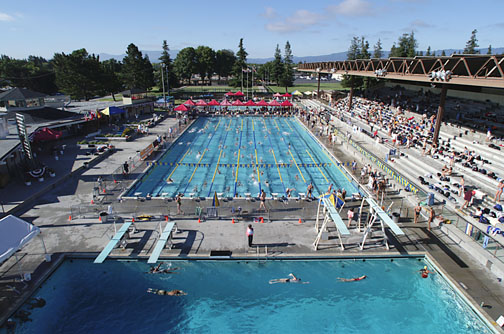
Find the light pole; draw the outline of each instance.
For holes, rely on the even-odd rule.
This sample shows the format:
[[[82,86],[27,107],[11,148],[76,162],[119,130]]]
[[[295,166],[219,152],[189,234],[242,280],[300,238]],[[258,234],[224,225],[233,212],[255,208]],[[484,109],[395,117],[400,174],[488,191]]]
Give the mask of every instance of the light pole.
[[[164,63],[161,63],[161,68],[162,82],[163,96],[164,106],[165,111],[167,107],[166,104],[166,97],[165,92],[164,75]]]
[[[169,75],[168,66],[165,66],[167,81],[167,92],[168,97],[170,96],[170,92],[169,79]]]

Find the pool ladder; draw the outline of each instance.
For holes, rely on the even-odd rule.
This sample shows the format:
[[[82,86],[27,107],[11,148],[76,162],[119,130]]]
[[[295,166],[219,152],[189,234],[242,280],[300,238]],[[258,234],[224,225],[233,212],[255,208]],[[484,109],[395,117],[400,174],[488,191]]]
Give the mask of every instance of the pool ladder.
[[[261,251],[260,253],[261,246],[257,245],[256,248],[257,260],[260,261],[262,261],[261,260],[265,262],[267,260],[268,254],[268,247],[266,244],[264,247],[264,255],[265,256],[261,257]]]

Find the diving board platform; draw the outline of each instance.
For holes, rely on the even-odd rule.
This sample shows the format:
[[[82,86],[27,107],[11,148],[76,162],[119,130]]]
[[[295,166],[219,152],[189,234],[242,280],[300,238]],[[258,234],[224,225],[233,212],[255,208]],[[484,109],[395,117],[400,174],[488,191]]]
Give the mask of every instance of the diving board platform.
[[[319,201],[317,212],[315,228],[317,233],[317,236],[314,242],[313,246],[316,251],[322,238],[323,232],[327,230],[327,224],[332,221],[335,225],[340,243],[341,250],[344,250],[342,236],[351,236],[350,232],[347,227],[344,223],[341,217],[329,199],[322,197]],[[324,219],[322,224],[319,229],[319,221],[321,212],[323,213]]]
[[[170,250],[172,246],[171,241],[171,237],[173,230],[175,226],[175,222],[167,222],[167,223],[158,241],[157,242],[155,247],[147,262],[148,263],[156,263],[162,251],[165,247],[167,243],[168,243]]]
[[[94,261],[94,263],[103,263],[104,261],[116,246],[121,240],[132,224],[132,222],[125,222],[109,242],[99,255],[98,255]]]
[[[385,224],[397,235],[404,235],[404,233],[402,230],[389,216],[374,200],[368,197],[366,200],[372,209]]]

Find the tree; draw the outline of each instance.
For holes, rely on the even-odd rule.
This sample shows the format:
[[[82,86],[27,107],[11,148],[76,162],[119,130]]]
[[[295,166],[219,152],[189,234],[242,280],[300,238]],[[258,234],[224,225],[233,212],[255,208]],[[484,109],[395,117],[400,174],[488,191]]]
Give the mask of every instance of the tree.
[[[199,46],[196,50],[196,65],[197,71],[200,75],[202,81],[204,82],[205,77],[208,77],[211,85],[211,77],[215,71],[216,56],[214,50],[207,46]]]
[[[178,87],[178,79],[176,74],[173,68],[173,64],[169,52],[170,50],[166,40],[163,40],[162,48],[163,50],[159,58],[161,66],[158,67],[158,72],[155,77],[158,79],[164,78],[167,84],[167,87]],[[160,72],[162,70],[164,72],[162,76]]]
[[[126,56],[123,59],[123,64],[121,74],[121,78],[125,87],[129,89],[137,88],[146,90],[154,86],[154,79],[153,68],[148,56],[144,57],[138,47],[132,43],[127,48]]]
[[[362,55],[362,47],[364,38],[360,39],[356,36],[352,38],[351,43],[349,49],[347,53],[347,60],[354,60],[361,59]],[[342,86],[345,87],[353,87],[353,88],[362,86],[364,81],[361,77],[357,77],[348,75],[343,75]],[[367,55],[369,53],[366,51]]]
[[[215,72],[219,77],[219,81],[223,77],[228,77],[231,73],[234,64],[236,60],[236,58],[233,51],[225,49],[216,51],[216,55]]]
[[[442,57],[446,56],[445,50],[442,50],[441,56],[444,56]]]
[[[429,45],[425,54],[425,56],[432,56],[431,52],[431,48]]]
[[[351,44],[347,53],[347,60],[355,60],[360,58],[360,51],[359,38],[354,36],[352,39]]]
[[[193,74],[197,72],[196,65],[197,61],[196,52],[194,48],[190,47],[186,47],[179,52],[174,62],[174,70],[179,78],[182,80],[187,80],[190,84],[190,80]]]
[[[0,56],[0,86],[9,85],[17,87],[23,87],[47,94],[51,94],[57,92],[58,88],[56,85],[53,64],[42,57],[30,56],[26,59],[19,60],[5,56]]]
[[[477,30],[475,29],[471,32],[471,36],[469,40],[467,41],[466,46],[463,52],[465,54],[477,54],[480,52],[479,51],[475,49],[479,47],[478,43],[477,45],[477,40],[476,36]]]
[[[53,58],[54,67],[56,78],[56,83],[60,90],[76,99],[81,99],[83,98],[87,100],[93,96],[103,91],[103,86],[101,83],[103,79],[103,71],[98,57],[94,55],[89,55],[85,49],[74,50],[69,56],[64,53],[56,53]]]
[[[294,83],[294,79],[293,62],[292,57],[293,59],[291,48],[289,41],[287,41],[285,46],[284,55],[284,69],[281,82],[281,85],[285,87],[287,93],[288,87],[292,87]]]
[[[236,60],[233,66],[232,72],[233,76],[233,80],[229,83],[233,86],[237,87],[242,85],[243,80],[243,72],[247,67],[247,57],[248,53],[246,52],[244,47],[243,44],[243,38],[241,38],[239,44],[238,48],[238,52],[236,54]]]
[[[111,94],[114,101],[116,101],[114,93],[116,93],[124,89],[121,81],[119,78],[122,68],[122,64],[115,59],[114,58],[101,62],[101,65],[103,74],[102,87],[104,91]]]
[[[373,58],[381,58],[383,57],[382,44],[380,38],[375,45],[374,47]]]
[[[257,70],[257,75],[263,80],[263,84],[265,84],[270,81],[270,79],[273,67],[273,63],[274,62],[270,61],[259,66]]]
[[[272,72],[272,76],[274,81],[277,85],[281,85],[281,80],[284,73],[284,67],[281,55],[281,52],[278,44],[277,44],[274,55],[273,65]]]
[[[416,52],[416,48],[418,45],[413,32],[409,34],[403,34],[399,39],[397,45],[394,43],[391,49],[390,57],[414,57]]]
[[[492,47],[490,44],[487,51],[488,56],[489,55],[493,54],[492,53]]]

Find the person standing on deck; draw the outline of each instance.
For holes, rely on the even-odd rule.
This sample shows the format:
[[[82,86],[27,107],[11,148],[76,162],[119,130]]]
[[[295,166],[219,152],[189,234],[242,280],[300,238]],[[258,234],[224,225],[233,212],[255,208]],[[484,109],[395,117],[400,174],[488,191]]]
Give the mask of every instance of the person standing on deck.
[[[266,212],[267,210],[267,209],[265,205],[266,195],[265,191],[264,190],[263,188],[261,191],[260,197],[259,195],[260,201],[260,203],[259,210],[264,209]]]
[[[253,240],[254,230],[251,224],[249,224],[246,231],[246,234],[248,238],[248,246],[251,247],[252,247],[253,243]]]

